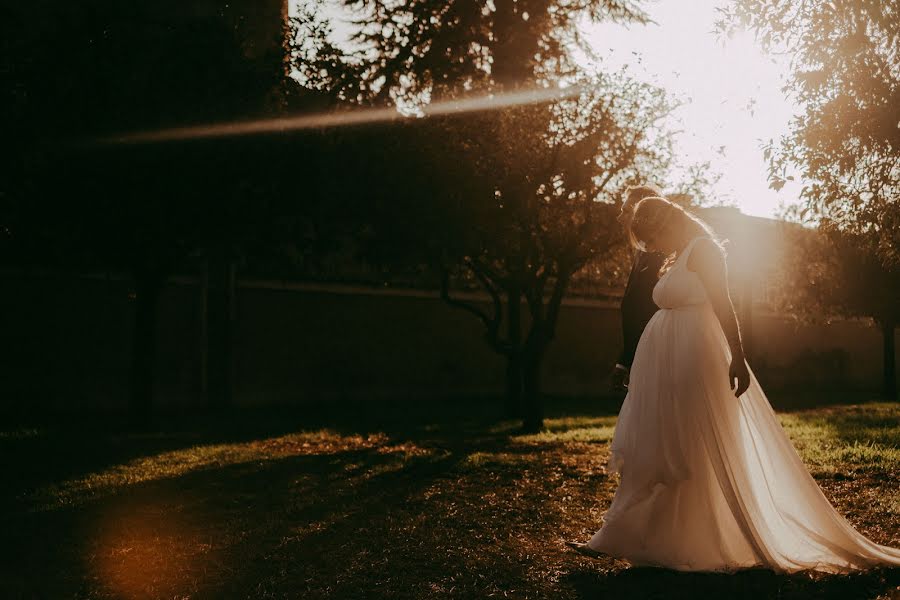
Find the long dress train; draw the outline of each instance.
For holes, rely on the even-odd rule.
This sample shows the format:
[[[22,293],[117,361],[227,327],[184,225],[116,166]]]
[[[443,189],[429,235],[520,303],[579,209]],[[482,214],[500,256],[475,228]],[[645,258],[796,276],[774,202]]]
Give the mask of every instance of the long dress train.
[[[588,548],[626,559],[636,565],[652,565],[687,571],[730,571],[752,567],[767,567],[783,573],[809,569],[837,573],[883,565],[900,567],[900,549],[878,545],[854,529],[830,504],[798,456],[752,372],[749,390],[737,399],[728,384],[730,349],[697,274],[687,269],[687,259],[698,238],[693,239],[653,289],[653,299],[661,308],[647,324],[637,348],[631,373],[629,390],[620,412],[611,447],[609,466],[621,474],[620,483],[600,530],[588,541]]]

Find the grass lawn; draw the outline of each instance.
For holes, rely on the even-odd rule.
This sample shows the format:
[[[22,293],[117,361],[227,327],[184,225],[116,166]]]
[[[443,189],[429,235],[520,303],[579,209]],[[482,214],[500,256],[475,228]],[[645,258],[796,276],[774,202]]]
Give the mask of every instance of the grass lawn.
[[[557,402],[542,434],[517,436],[514,423],[493,417],[494,408],[469,402],[435,408],[409,403],[345,406],[342,410],[242,411],[216,417],[186,416],[163,420],[153,433],[127,433],[111,424],[77,422],[0,430],[0,460],[9,484],[1,496],[4,540],[0,565],[0,597],[75,598],[576,598],[900,598],[900,568],[844,577],[752,571],[734,575],[686,574],[657,569],[629,569],[622,561],[585,559],[564,547],[564,540],[586,541],[599,526],[617,482],[603,470],[618,407],[596,403]],[[860,530],[879,543],[900,546],[900,404],[871,404],[783,412],[782,422],[830,501]]]

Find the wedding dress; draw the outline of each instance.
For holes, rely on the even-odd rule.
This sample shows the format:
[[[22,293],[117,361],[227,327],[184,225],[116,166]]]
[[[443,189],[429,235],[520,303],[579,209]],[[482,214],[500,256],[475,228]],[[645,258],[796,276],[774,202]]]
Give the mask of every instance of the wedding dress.
[[[630,376],[630,387],[618,417],[608,467],[621,474],[620,483],[601,527],[586,545],[589,549],[625,559],[635,565],[652,565],[687,571],[730,571],[752,567],[766,567],[783,573],[809,569],[837,573],[883,565],[900,566],[900,549],[878,545],[854,529],[829,503],[796,452],[751,370],[749,389],[738,399],[729,385],[730,350],[698,275],[687,268],[689,254],[699,238],[694,238],[653,289],[653,299],[660,308],[647,325],[639,341]]]

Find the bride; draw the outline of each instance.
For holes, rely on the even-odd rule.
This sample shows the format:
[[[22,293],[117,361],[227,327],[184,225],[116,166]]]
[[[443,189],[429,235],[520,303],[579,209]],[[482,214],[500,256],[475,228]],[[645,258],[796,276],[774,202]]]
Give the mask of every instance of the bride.
[[[660,310],[650,319],[637,346],[627,395],[620,412],[609,457],[609,469],[621,473],[620,483],[601,527],[586,544],[568,543],[579,552],[595,557],[605,553],[637,565],[651,565],[686,571],[728,571],[759,566],[782,572],[812,570],[839,573],[881,565],[900,566],[900,549],[878,545],[855,530],[830,504],[799,458],[758,383],[745,362],[739,329],[729,294],[724,253],[709,226],[679,206],[656,196],[639,201],[628,233],[633,246],[669,255],[652,295]]]

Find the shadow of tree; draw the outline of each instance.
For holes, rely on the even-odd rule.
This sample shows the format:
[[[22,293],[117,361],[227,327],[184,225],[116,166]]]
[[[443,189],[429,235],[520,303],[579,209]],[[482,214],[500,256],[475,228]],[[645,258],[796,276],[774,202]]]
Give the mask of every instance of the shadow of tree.
[[[868,444],[873,443],[897,447],[900,443],[900,418],[894,405],[874,403],[870,405],[857,405],[836,407],[820,410],[817,418],[821,420],[826,419],[835,432],[835,437],[842,442]]]
[[[86,458],[67,446],[78,435],[48,436],[38,460],[56,460],[67,464],[43,467],[32,456],[33,481],[52,480],[55,473],[76,473],[196,446],[220,444],[274,444],[272,456],[211,465],[145,481],[126,480],[110,496],[86,496],[81,504],[40,512],[7,512],[0,521],[8,542],[0,546],[0,596],[111,598],[148,596],[398,598],[449,597],[660,598],[872,598],[895,592],[900,584],[900,569],[845,576],[778,575],[768,571],[751,571],[730,575],[680,573],[661,569],[620,569],[579,559],[550,540],[580,538],[599,518],[615,486],[601,471],[605,443],[521,437],[490,407],[461,403],[446,410],[406,405],[359,408],[359,412],[332,409],[235,414],[200,424],[189,422],[151,436],[98,429]],[[606,411],[579,410],[573,405],[550,411],[554,432],[607,423]],[[331,431],[319,447],[278,454],[279,443],[304,444],[293,437],[299,431]],[[367,446],[328,446],[330,438],[370,436],[377,441]],[[863,519],[878,520],[882,516],[870,510]],[[874,494],[879,482],[868,482]]]
[[[59,597],[75,595],[74,584],[85,586],[100,596],[143,596],[149,587],[176,595],[202,579],[204,588],[217,590],[213,597],[250,593],[257,582],[277,579],[270,569],[283,568],[283,564],[269,564],[271,553],[291,539],[304,542],[292,548],[301,564],[311,564],[321,557],[329,542],[342,542],[362,523],[374,519],[456,464],[466,454],[448,450],[411,458],[380,452],[376,449],[287,457],[277,460],[216,467],[166,479],[135,484],[113,496],[87,501],[79,506],[3,519],[7,542],[0,551],[3,588],[28,596]],[[35,565],[53,565],[53,569],[36,574]],[[138,565],[126,553],[143,556]],[[207,579],[200,571],[219,574]]]
[[[297,408],[235,410],[215,415],[174,415],[158,418],[153,430],[136,432],[124,428],[123,422],[108,418],[94,420],[84,417],[62,422],[52,422],[36,428],[36,434],[22,437],[0,437],[0,467],[7,476],[8,486],[0,496],[0,508],[13,497],[20,496],[44,484],[78,477],[134,460],[193,447],[248,442],[297,432],[324,429],[345,435],[384,434],[398,442],[446,444],[483,439],[501,439],[504,433],[488,433],[489,426],[499,421],[499,402],[462,401],[438,406],[419,402],[399,402],[375,406],[370,403],[354,403]]]

